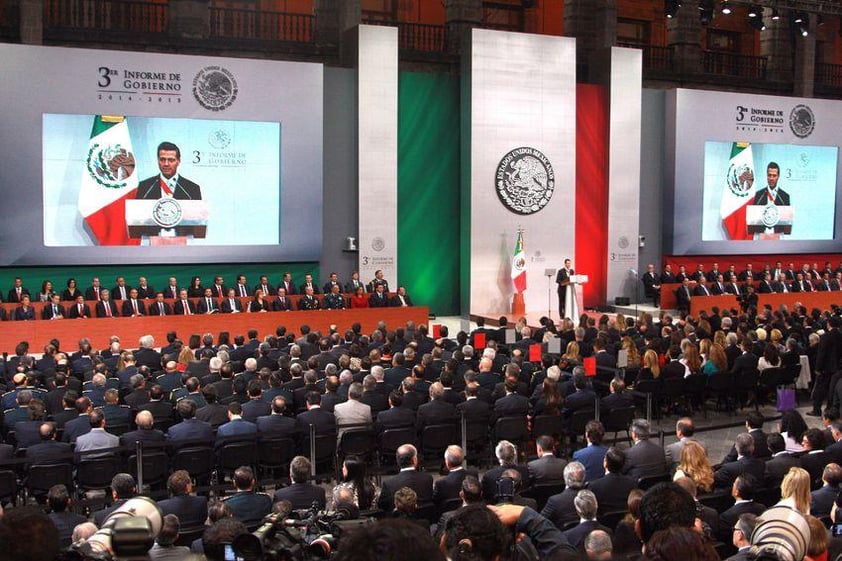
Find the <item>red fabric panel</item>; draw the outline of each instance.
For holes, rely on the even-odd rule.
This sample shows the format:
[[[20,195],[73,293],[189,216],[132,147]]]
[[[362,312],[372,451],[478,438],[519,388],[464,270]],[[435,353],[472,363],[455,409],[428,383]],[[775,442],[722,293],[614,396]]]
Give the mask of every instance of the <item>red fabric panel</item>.
[[[577,84],[576,199],[576,235],[574,268],[577,273],[589,275],[589,282],[583,286],[583,302],[586,307],[604,306],[607,290],[608,180],[607,176],[608,150],[608,126],[609,108],[607,91],[604,87],[590,84]]]
[[[140,238],[129,238],[125,216],[125,201],[134,198],[136,194],[136,188],[121,198],[102,208],[85,218],[86,222],[97,241],[98,245],[125,246],[140,245]]]

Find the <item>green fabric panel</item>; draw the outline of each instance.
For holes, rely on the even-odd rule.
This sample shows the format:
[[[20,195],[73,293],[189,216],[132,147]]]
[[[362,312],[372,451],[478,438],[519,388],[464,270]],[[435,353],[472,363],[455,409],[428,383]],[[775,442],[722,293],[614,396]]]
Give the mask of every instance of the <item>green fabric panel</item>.
[[[146,276],[148,281],[156,290],[164,288],[168,283],[169,277],[173,276],[177,278],[179,286],[188,287],[192,276],[200,276],[204,285],[212,283],[214,276],[221,275],[228,286],[234,285],[238,274],[245,274],[250,287],[258,284],[259,276],[266,274],[273,285],[280,283],[283,271],[290,271],[296,284],[302,284],[305,272],[312,272],[314,279],[319,280],[319,263],[300,263],[288,264],[278,263],[221,264],[122,265],[47,267],[20,267],[0,269],[0,288],[4,301],[16,275],[22,277],[24,286],[30,290],[34,297],[41,288],[42,281],[49,280],[53,283],[54,290],[61,291],[66,287],[67,279],[72,277],[77,280],[77,286],[83,291],[90,286],[92,277],[99,277],[104,288],[110,289],[116,284],[116,276],[125,276],[128,286],[137,286],[139,276]]]
[[[94,121],[92,128],[91,138],[92,138],[104,132],[118,123],[114,122],[104,122],[101,115],[97,115]]]
[[[398,272],[400,280],[415,303],[429,306],[431,312],[440,315],[454,315],[460,313],[459,260],[460,195],[459,77],[453,75],[400,72],[399,77],[398,151]]]

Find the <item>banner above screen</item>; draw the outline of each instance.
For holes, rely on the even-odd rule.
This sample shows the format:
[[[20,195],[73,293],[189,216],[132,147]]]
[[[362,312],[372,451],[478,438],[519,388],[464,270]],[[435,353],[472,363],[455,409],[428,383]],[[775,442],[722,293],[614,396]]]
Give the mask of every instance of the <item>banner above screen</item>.
[[[842,103],[835,101],[688,90],[675,90],[667,96],[667,178],[667,203],[664,215],[664,252],[670,254],[706,255],[711,254],[776,254],[781,253],[835,251],[842,240],[840,221],[835,211],[840,183],[838,160],[840,138],[837,131],[842,127]]]
[[[95,264],[106,262],[148,262],[311,261],[320,259],[322,240],[323,69],[321,64],[5,45],[0,47],[0,97],[5,103],[0,118],[0,148],[9,160],[0,169],[0,187],[4,192],[4,220],[0,222],[0,265]]]

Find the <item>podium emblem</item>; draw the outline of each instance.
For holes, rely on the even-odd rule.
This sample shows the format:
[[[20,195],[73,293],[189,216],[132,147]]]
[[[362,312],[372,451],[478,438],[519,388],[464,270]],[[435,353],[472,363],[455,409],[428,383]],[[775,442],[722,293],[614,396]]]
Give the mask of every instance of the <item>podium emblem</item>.
[[[233,74],[225,68],[220,66],[209,66],[200,70],[194,78],[193,83],[193,93],[196,100],[201,106],[210,111],[223,111],[233,104],[238,94],[238,85]]]
[[[815,125],[815,115],[809,106],[799,104],[792,109],[789,120],[789,124],[793,134],[800,138],[805,138],[813,132]]]
[[[172,228],[176,226],[181,222],[183,214],[180,203],[176,199],[168,198],[162,198],[155,202],[152,212],[152,218],[161,228]]]
[[[96,143],[90,147],[86,160],[86,166],[91,177],[100,185],[104,187],[117,189],[127,187],[129,178],[134,174],[136,165],[133,153],[125,147],[118,143],[113,145],[103,145]]]
[[[770,204],[765,207],[762,214],[762,221],[764,225],[768,228],[772,228],[777,225],[780,219],[780,213],[778,208],[775,204]]]
[[[512,212],[523,215],[528,215],[540,211],[548,204],[553,194],[555,180],[552,165],[543,153],[533,147],[519,147],[507,153],[498,164],[495,176],[495,189],[502,204]]]

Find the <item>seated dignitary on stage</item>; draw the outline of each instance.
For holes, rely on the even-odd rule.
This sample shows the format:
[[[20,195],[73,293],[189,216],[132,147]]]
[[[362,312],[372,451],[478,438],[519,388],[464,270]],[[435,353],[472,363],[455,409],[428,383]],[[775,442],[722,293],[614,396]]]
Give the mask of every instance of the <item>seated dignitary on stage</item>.
[[[170,304],[164,300],[165,296],[163,292],[157,292],[155,295],[155,301],[149,304],[148,311],[150,316],[161,316],[172,315],[172,308]]]
[[[329,276],[329,282],[325,283],[322,290],[324,294],[329,294],[333,291],[333,287],[335,286],[339,287],[339,291],[342,292],[342,285],[340,281],[336,272],[331,272]]]
[[[655,307],[659,307],[660,301],[661,280],[655,272],[653,263],[652,264],[647,265],[647,272],[642,276],[641,281],[644,286],[644,293],[646,298],[651,298]]]
[[[85,303],[84,296],[80,294],[77,297],[75,303],[69,306],[68,311],[68,317],[72,319],[85,319],[91,317],[91,313],[90,306]]]
[[[265,299],[264,292],[259,288],[255,291],[253,299],[249,302],[247,311],[257,313],[262,312],[266,312],[270,311],[270,307],[269,302]]]
[[[323,305],[324,309],[342,309],[346,308],[346,305],[344,297],[340,291],[340,285],[337,283],[330,286],[330,292],[326,294],[323,300]]]
[[[239,313],[243,311],[243,308],[241,303],[234,288],[228,288],[228,297],[221,302],[221,313]]]
[[[36,319],[34,309],[30,302],[30,295],[24,294],[21,298],[20,305],[14,310],[13,317],[15,321],[30,321]]]
[[[119,317],[119,313],[116,302],[110,298],[110,292],[106,289],[102,289],[100,293],[100,300],[96,305],[96,313],[97,317]]]
[[[173,315],[192,315],[196,313],[196,309],[192,301],[189,300],[187,290],[183,288],[179,290],[178,297],[174,303],[173,308]]]
[[[41,319],[49,320],[58,319],[63,319],[66,313],[64,308],[60,303],[60,296],[57,294],[52,294],[50,302],[44,305],[41,312]]]
[[[138,290],[132,287],[128,292],[128,298],[123,301],[122,306],[122,317],[136,317],[145,315],[146,309],[144,301],[138,297]]]
[[[306,273],[304,278],[304,282],[300,285],[299,290],[299,294],[305,294],[307,288],[311,288],[313,294],[319,294],[320,292],[316,282],[312,279],[312,274]]]
[[[365,293],[365,286],[359,278],[359,273],[356,271],[352,271],[351,275],[351,279],[345,285],[345,292],[352,294],[357,292],[357,288],[363,288],[363,293]]]
[[[277,298],[271,304],[271,311],[288,311],[292,310],[292,306],[291,301],[287,296],[286,290],[283,286],[279,286],[277,290]]]
[[[199,314],[208,314],[219,313],[219,306],[213,293],[213,289],[209,287],[205,288],[203,297],[199,299],[197,306],[197,310]]]
[[[365,290],[362,286],[358,286],[355,290],[353,294],[350,298],[350,306],[352,309],[363,308],[369,308],[369,297],[365,295]]]
[[[390,305],[394,307],[406,307],[413,306],[412,300],[406,293],[405,287],[399,286],[396,295],[390,299]]]
[[[369,298],[369,307],[389,307],[389,299],[386,293],[384,284],[378,284],[373,292]]]
[[[298,310],[317,310],[321,307],[319,302],[314,295],[314,288],[311,286],[302,285],[303,296],[301,296],[298,302]]]

